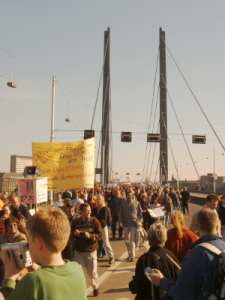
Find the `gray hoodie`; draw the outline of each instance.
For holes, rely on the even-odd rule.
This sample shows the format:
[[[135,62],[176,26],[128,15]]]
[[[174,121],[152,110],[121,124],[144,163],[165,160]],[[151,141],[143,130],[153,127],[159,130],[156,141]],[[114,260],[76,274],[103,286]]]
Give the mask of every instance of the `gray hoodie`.
[[[119,215],[119,219],[123,226],[126,227],[134,226],[136,227],[142,220],[142,210],[139,202],[134,198],[131,200],[125,199],[121,201],[121,203]]]

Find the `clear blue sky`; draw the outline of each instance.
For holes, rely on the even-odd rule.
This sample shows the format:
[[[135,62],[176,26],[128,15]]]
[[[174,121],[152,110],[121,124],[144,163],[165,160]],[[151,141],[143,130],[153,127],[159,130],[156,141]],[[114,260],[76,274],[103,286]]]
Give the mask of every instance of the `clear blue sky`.
[[[159,40],[158,33],[160,25],[166,32],[167,43],[205,109],[208,115],[224,142],[225,128],[224,114],[225,108],[225,42],[224,35],[225,21],[224,17],[225,5],[224,1],[198,0],[181,1],[177,0],[163,1],[139,0],[69,0],[61,1],[45,0],[34,1],[23,0],[19,1],[4,1],[1,6],[0,15],[0,107],[1,114],[0,121],[1,150],[0,161],[0,171],[8,171],[10,154],[31,155],[31,141],[49,141],[50,115],[51,75],[55,75],[57,79],[56,114],[56,128],[73,129],[84,129],[90,126],[91,119],[103,57],[103,32],[109,25],[111,29],[111,75],[113,130],[147,131],[149,111],[153,89],[154,70]],[[169,56],[167,60],[168,88],[173,98],[185,132],[190,133],[207,133],[207,145],[190,145],[200,173],[212,172],[212,161],[213,145],[216,150],[216,171],[221,175],[225,175],[225,156],[221,155],[223,151],[219,146],[176,70]],[[142,172],[146,139],[145,135],[135,134],[131,145],[120,144],[118,135],[113,136],[113,170],[121,174]],[[180,171],[181,178],[196,178],[180,135],[171,135],[171,139]],[[180,133],[172,112],[169,107],[168,121],[169,133]],[[80,134],[57,134],[57,140],[70,141],[80,139]],[[17,89],[5,88],[5,81],[13,79],[17,82]],[[99,129],[101,112],[99,103],[94,129]],[[172,160],[170,159],[170,174],[175,173]],[[67,116],[71,119],[70,124],[63,121]],[[189,142],[192,136],[187,136]]]

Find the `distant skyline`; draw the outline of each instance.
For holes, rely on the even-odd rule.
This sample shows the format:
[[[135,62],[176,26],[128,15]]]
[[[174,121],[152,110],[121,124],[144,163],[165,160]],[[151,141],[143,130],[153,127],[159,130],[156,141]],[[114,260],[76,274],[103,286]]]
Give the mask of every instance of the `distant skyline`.
[[[225,103],[225,42],[223,38],[225,25],[224,13],[225,9],[225,2],[205,0],[172,1],[100,0],[93,1],[81,0],[70,0],[62,1],[45,0],[34,1],[23,0],[19,1],[4,1],[1,6],[0,17],[0,113],[0,132],[1,140],[0,171],[9,171],[10,154],[31,155],[31,142],[48,141],[50,136],[51,79],[54,74],[57,80],[56,91],[56,100],[55,127],[62,129],[88,129],[90,125],[103,59],[103,35],[107,27],[111,27],[111,75],[112,123],[113,131],[133,131],[133,142],[129,144],[120,144],[120,134],[113,134],[113,171],[119,173],[122,178],[128,171],[135,178],[137,172],[142,174],[146,141],[146,137],[143,133],[147,132],[150,106],[153,92],[153,83],[159,39],[159,28],[165,29],[167,43],[222,140],[225,144],[225,123],[224,119]],[[177,71],[171,59],[167,56],[168,89],[173,99],[200,175],[213,172],[213,149],[215,148],[216,174],[225,176],[225,156]],[[173,113],[168,102],[168,130],[178,166],[181,179],[197,179],[186,150]],[[56,133],[56,141],[73,141],[82,138],[83,133]],[[207,145],[191,145],[191,134],[207,134]],[[99,130],[101,122],[101,92],[93,129]],[[176,178],[176,172],[170,154],[169,159],[169,179],[173,173]],[[8,80],[15,80],[18,88],[12,89],[5,86]],[[158,156],[153,163],[153,175],[155,172]],[[65,122],[65,118],[69,118],[71,122]]]

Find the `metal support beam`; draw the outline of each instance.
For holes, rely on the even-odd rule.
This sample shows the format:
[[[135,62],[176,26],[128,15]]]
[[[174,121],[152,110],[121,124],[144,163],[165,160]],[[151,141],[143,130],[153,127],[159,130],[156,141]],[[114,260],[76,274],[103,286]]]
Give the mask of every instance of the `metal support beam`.
[[[56,81],[54,75],[52,78],[52,91],[51,108],[51,117],[50,115],[51,120],[50,135],[50,142],[53,142],[54,141],[55,133],[55,126],[54,128],[55,120],[55,83]]]
[[[168,150],[167,129],[167,86],[166,65],[166,51],[165,32],[160,27],[159,33],[160,45],[159,50],[160,48],[160,133],[161,137],[160,146],[160,182],[163,183],[167,183],[168,181]]]
[[[110,127],[110,28],[108,28],[104,33],[104,58],[103,81],[103,90],[102,113],[102,129],[101,152],[101,170],[102,168],[101,182],[104,186],[105,185],[110,182],[109,181],[109,160],[110,154],[109,156],[110,148],[110,137],[109,133]]]

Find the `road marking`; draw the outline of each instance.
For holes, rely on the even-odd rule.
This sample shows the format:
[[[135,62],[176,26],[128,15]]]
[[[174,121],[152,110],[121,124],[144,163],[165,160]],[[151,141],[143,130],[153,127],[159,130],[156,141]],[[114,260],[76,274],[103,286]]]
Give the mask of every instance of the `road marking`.
[[[135,271],[133,270],[118,270],[117,272],[117,270],[112,273],[115,275],[126,273],[132,273]]]
[[[118,267],[117,270],[120,271],[118,270],[123,271],[124,271],[124,269],[127,271],[134,271],[135,270],[135,266],[127,266],[123,267]]]

